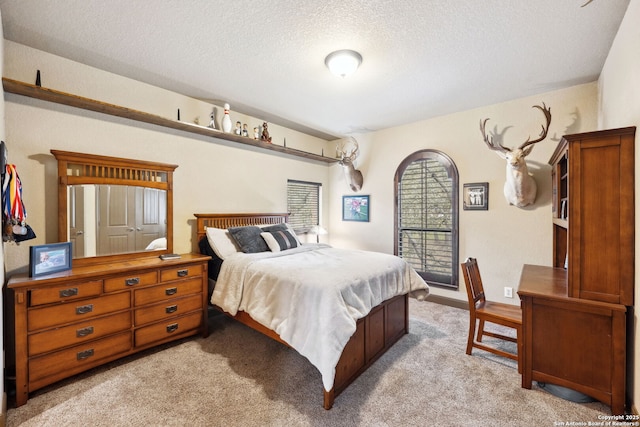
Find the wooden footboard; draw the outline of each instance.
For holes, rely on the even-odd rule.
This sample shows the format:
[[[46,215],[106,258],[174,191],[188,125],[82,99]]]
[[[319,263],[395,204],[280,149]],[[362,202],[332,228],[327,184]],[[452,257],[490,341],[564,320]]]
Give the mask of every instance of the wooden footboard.
[[[356,330],[345,347],[337,365],[333,389],[329,391],[324,391],[323,407],[328,410],[332,407],[335,399],[350,384],[404,335],[408,333],[408,295],[400,295],[386,301],[372,309],[368,315],[357,322]],[[245,312],[238,312],[235,316],[225,313],[230,317],[275,340],[287,346],[289,345],[281,339],[277,333],[255,321]]]
[[[336,397],[404,335],[408,333],[408,295],[401,295],[390,299],[373,308],[368,315],[357,322],[357,328],[344,349],[336,369],[333,389],[329,391],[324,391],[323,407],[328,410],[332,407]],[[265,224],[274,224],[286,222],[288,214],[244,214],[195,214],[197,222],[196,244],[205,234],[206,227],[227,228],[234,226]],[[240,312],[235,316],[229,316],[283,344],[287,345],[276,332],[260,324],[254,320],[245,312]]]
[[[364,318],[358,321],[356,331],[345,347],[336,368],[336,375],[334,381],[334,388],[330,391],[324,391],[324,409],[331,409],[335,398],[350,384],[404,335],[408,333],[408,295],[401,295],[390,299],[377,306]]]

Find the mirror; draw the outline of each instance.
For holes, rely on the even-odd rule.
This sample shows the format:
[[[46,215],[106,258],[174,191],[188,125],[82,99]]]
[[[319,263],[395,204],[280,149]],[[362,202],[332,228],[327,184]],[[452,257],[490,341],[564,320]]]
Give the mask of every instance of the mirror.
[[[82,265],[107,261],[155,256],[165,253],[171,253],[173,249],[172,240],[172,172],[178,166],[144,161],[51,150],[58,162],[59,241],[72,241],[74,265]]]
[[[166,190],[136,186],[80,184],[68,186],[67,204],[68,232],[66,240],[72,242],[73,258],[80,258],[146,251],[167,250],[166,232],[167,218]]]

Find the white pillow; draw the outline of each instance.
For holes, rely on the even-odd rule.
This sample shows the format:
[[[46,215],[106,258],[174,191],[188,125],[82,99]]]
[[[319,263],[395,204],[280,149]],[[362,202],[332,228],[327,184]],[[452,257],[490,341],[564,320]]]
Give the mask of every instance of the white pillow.
[[[210,246],[218,257],[223,260],[230,255],[241,252],[240,248],[236,244],[227,229],[222,229],[211,227],[206,227],[206,236]]]
[[[147,250],[162,250],[167,248],[167,244],[166,237],[161,237],[163,238],[158,238],[149,243],[149,245],[144,249]]]
[[[262,238],[264,239],[271,252],[277,252],[298,247],[298,240],[293,234],[288,231],[275,231],[273,232],[265,232],[261,233]]]

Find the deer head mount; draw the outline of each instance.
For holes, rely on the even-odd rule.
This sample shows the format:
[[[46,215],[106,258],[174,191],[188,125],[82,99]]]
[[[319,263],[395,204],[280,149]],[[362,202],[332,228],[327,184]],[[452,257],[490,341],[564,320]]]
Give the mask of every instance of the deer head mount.
[[[355,170],[354,163],[358,155],[358,143],[356,139],[352,137],[349,137],[344,140],[341,140],[337,145],[336,151],[340,159],[338,163],[341,165],[344,171],[346,180],[352,191],[357,192],[362,188],[363,182],[363,176],[360,170]],[[347,153],[346,147],[353,145],[353,148]]]
[[[480,121],[480,129],[486,144],[490,149],[496,152],[499,156],[507,161],[506,168],[506,181],[504,187],[504,194],[508,203],[517,207],[524,207],[531,204],[535,201],[537,190],[537,186],[535,181],[529,173],[525,159],[532,151],[534,144],[538,143],[546,138],[551,120],[551,111],[543,102],[542,106],[535,105],[531,108],[537,108],[544,114],[547,124],[543,124],[541,132],[538,138],[534,140],[528,139],[517,148],[511,149],[499,143],[494,142],[493,137],[487,135],[485,128],[488,118]]]

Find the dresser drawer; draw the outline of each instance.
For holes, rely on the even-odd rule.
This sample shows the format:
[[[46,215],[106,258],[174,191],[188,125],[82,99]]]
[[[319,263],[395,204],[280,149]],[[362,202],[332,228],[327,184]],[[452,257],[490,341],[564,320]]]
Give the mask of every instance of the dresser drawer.
[[[200,310],[202,311],[203,306],[201,294],[195,294],[184,298],[174,299],[169,302],[154,305],[136,309],[134,317],[135,321],[135,325],[140,325],[185,314],[191,311]]]
[[[184,278],[189,277],[201,276],[203,271],[203,267],[202,263],[197,265],[192,265],[179,267],[170,269],[166,269],[161,271],[161,280],[162,282]]]
[[[142,289],[136,289],[134,292],[134,303],[136,307],[151,303],[169,300],[174,298],[202,292],[202,281],[201,277],[196,279],[191,279],[178,282],[172,282]]]
[[[168,321],[158,323],[138,329],[134,333],[135,346],[143,346],[158,341],[164,340],[173,336],[177,336],[199,328],[202,323],[203,315],[202,311],[188,315],[172,319]]]
[[[35,306],[52,303],[60,302],[100,295],[102,291],[103,280],[98,280],[94,281],[84,282],[48,288],[36,289],[30,291],[30,306]]]
[[[120,290],[128,289],[135,287],[146,285],[150,285],[158,283],[158,271],[154,270],[137,274],[135,273],[130,274],[104,280],[104,292],[110,292]]]
[[[28,330],[32,331],[64,324],[72,322],[79,322],[102,315],[130,308],[130,292],[126,292],[89,299],[69,302],[53,306],[33,309],[29,310],[27,316]]]
[[[28,336],[28,353],[31,356],[92,340],[121,331],[128,330],[131,326],[131,317],[130,312],[123,312],[118,314],[112,315],[83,322],[68,326],[34,334]]]
[[[67,376],[84,370],[85,366],[105,358],[129,351],[131,348],[131,333],[128,331],[125,333],[80,345],[64,350],[40,357],[30,358],[29,365],[29,382],[36,382],[51,375],[58,375],[62,372],[66,372]]]

